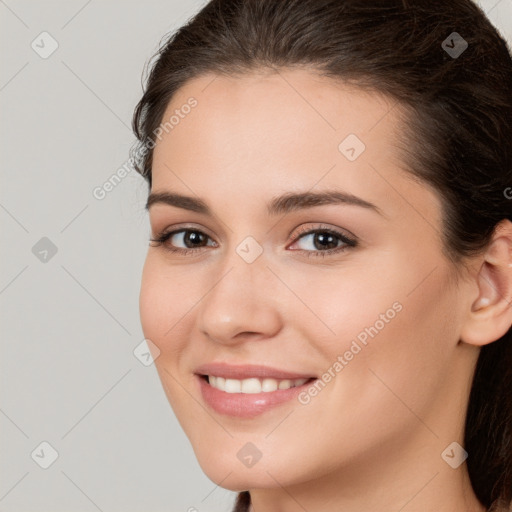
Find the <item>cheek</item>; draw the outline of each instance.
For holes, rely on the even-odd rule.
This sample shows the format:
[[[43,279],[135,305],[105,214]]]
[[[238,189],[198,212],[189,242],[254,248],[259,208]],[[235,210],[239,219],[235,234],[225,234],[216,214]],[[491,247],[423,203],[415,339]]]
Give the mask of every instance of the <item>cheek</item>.
[[[293,296],[286,302],[287,308],[282,310],[283,320],[293,328],[299,328],[304,331],[303,338],[313,345],[326,364],[332,362],[341,354],[350,349],[353,340],[358,340],[362,347],[378,332],[377,339],[400,315],[400,300],[405,294],[401,291],[406,288],[400,278],[389,279],[389,275],[399,275],[399,272],[391,272],[389,262],[379,259],[377,254],[369,262],[353,260],[338,268],[314,268],[309,272],[302,272],[285,269],[281,272],[284,282],[293,283],[293,291],[300,300]],[[383,273],[381,266],[375,264],[376,260],[386,267],[389,274]]]
[[[383,431],[404,428],[406,424],[417,421],[411,410],[421,417],[425,416],[442,393],[442,387],[449,377],[451,360],[453,353],[449,348],[455,346],[457,338],[457,323],[452,310],[455,297],[446,286],[448,278],[439,265],[439,269],[411,293],[413,286],[407,286],[406,290],[397,285],[395,293],[382,293],[379,300],[367,302],[364,307],[365,313],[354,314],[355,321],[350,323],[351,331],[343,345],[349,344],[347,355],[352,358],[341,373],[343,377],[336,384],[345,406],[350,402],[350,409],[361,423],[372,422],[372,418],[380,418]],[[421,271],[416,279],[407,278],[407,282],[421,282]]]
[[[142,274],[139,298],[139,311],[142,328],[145,337],[150,339],[157,338],[162,326],[165,308],[164,305],[167,299],[166,295],[156,267],[152,262],[149,254],[145,261]]]
[[[174,332],[179,325],[178,321],[185,313],[183,301],[183,289],[176,279],[175,274],[171,272],[161,263],[156,255],[148,254],[144,266],[142,274],[139,298],[139,312],[142,329],[145,337],[150,339],[162,350],[172,340]]]
[[[190,395],[184,389],[190,390],[194,384],[190,376],[182,375],[178,370],[186,350],[192,316],[187,314],[191,308],[190,300],[195,294],[189,280],[189,288],[182,288],[186,285],[184,277],[180,279],[180,274],[161,261],[160,255],[148,254],[143,268],[139,298],[139,310],[142,329],[145,338],[151,341],[159,349],[152,351],[155,367],[157,371],[167,398],[179,421],[197,421],[196,414],[200,413],[194,409],[194,403],[190,401]],[[184,430],[188,432],[190,426],[182,424]],[[184,289],[191,291],[184,294]]]
[[[307,333],[322,353],[325,369],[336,377],[324,376],[329,381],[321,395],[328,397],[333,406],[327,409],[321,407],[323,399],[312,398],[314,414],[328,422],[335,417],[346,423],[345,428],[350,431],[350,422],[357,418],[358,425],[371,424],[378,417],[390,432],[407,422],[417,420],[404,404],[419,414],[433,404],[450,372],[450,363],[457,340],[456,290],[447,286],[449,269],[438,259],[432,258],[429,265],[421,264],[414,265],[405,256],[392,259],[378,259],[380,265],[366,265],[367,272],[352,271],[334,281],[327,282],[308,295],[311,308],[335,333],[319,335],[312,330]],[[351,421],[346,418],[346,410],[351,410]],[[322,328],[317,319],[316,326]],[[305,282],[300,285],[307,289]]]
[[[171,266],[165,259],[165,255],[154,253],[148,254],[143,268],[139,298],[139,311],[141,325],[145,338],[151,340],[158,348],[160,352],[159,356],[155,362],[155,366],[164,366],[174,373],[192,348],[189,342],[194,329],[198,304],[207,291],[208,281],[200,272],[192,271],[186,266]],[[165,379],[169,382],[169,376]]]

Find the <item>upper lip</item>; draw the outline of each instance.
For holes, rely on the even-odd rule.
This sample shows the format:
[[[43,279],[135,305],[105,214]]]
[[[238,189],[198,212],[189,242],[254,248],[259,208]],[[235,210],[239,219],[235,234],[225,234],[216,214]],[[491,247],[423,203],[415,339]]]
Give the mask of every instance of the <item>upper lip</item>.
[[[249,378],[262,378],[289,379],[314,378],[314,375],[288,371],[263,365],[232,365],[219,362],[217,363],[211,363],[202,365],[195,369],[195,373],[201,375],[207,375],[241,380]]]

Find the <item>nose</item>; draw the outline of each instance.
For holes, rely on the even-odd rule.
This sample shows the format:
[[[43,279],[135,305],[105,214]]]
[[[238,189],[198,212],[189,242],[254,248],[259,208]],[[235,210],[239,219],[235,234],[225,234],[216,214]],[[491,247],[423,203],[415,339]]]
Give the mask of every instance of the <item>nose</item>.
[[[263,339],[276,335],[282,327],[282,317],[279,308],[279,294],[278,290],[279,282],[265,264],[262,258],[252,263],[247,263],[235,255],[223,268],[222,274],[219,272],[208,286],[208,291],[198,306],[197,319],[199,330],[213,341],[227,345],[233,345],[248,339]]]

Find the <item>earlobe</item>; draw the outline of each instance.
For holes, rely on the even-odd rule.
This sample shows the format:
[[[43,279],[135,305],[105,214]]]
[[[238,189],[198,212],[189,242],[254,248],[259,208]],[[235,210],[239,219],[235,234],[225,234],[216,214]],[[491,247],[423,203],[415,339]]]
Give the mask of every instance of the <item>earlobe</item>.
[[[506,219],[498,224],[492,240],[483,256],[483,261],[476,277],[479,292],[478,296],[472,303],[460,335],[461,342],[477,346],[483,346],[499,339],[509,330],[512,324],[512,223]]]

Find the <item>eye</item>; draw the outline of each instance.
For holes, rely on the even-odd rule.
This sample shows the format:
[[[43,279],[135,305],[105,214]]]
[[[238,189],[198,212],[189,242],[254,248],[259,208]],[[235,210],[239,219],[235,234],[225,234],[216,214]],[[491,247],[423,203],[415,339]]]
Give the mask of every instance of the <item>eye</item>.
[[[191,252],[197,252],[197,249],[204,247],[208,239],[212,240],[207,234],[197,229],[190,228],[186,229],[182,228],[182,229],[165,232],[165,231],[159,234],[154,238],[149,240],[155,244],[152,246],[162,246],[168,251],[185,255]],[[181,244],[185,247],[176,247],[176,244]]]
[[[349,248],[357,246],[357,241],[336,230],[329,228],[320,227],[315,229],[302,228],[299,232],[298,241],[304,240],[303,247],[300,251],[309,252],[308,257],[313,256],[318,256],[323,257],[344,251]],[[292,245],[297,245],[297,241]]]

